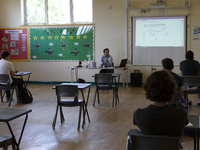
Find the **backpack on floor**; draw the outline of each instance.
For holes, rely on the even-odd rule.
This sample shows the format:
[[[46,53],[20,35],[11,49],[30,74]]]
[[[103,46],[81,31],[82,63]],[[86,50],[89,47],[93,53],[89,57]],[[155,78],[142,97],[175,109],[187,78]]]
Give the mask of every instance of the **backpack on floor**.
[[[23,103],[28,104],[26,103],[31,103],[33,100],[32,94],[30,92],[27,88],[22,88],[21,93],[20,102]]]

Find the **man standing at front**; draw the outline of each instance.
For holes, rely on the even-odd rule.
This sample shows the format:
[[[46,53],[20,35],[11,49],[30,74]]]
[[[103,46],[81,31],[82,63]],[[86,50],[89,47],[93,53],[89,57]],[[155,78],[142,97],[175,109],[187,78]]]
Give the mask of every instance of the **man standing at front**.
[[[15,71],[12,63],[10,61],[9,63],[10,56],[10,52],[8,51],[2,51],[1,53],[0,68],[0,74],[8,74],[10,78],[10,82],[11,86],[17,85],[18,86],[18,90],[17,94],[18,93],[17,97],[18,101],[20,101],[21,91],[21,90],[23,87],[23,80],[19,78],[14,78],[14,75]],[[6,90],[6,100],[9,100],[10,98],[10,90]]]

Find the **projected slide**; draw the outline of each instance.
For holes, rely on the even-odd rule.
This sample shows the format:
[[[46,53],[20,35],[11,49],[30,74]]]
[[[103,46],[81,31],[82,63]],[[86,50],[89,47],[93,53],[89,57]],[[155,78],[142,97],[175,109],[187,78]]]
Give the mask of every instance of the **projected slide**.
[[[184,45],[184,18],[182,17],[150,17],[148,18],[136,18],[135,23],[135,46],[148,47],[183,47]]]

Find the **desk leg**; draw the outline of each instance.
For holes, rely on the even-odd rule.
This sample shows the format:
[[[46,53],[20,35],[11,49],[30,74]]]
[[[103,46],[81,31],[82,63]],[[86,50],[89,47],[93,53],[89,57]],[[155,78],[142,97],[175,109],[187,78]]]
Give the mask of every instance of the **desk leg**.
[[[89,122],[90,122],[90,119],[89,114],[87,108],[87,106],[89,98],[90,90],[90,86],[88,90],[87,101],[85,101],[85,99],[82,89],[81,91],[83,99],[85,102],[85,116],[87,114]],[[85,125],[85,122],[84,123]]]
[[[74,68],[71,68],[71,83],[73,83],[74,70]]]
[[[123,69],[123,92],[124,90],[124,86],[125,82],[124,84],[125,80],[125,69]]]
[[[28,115],[27,113],[23,124],[23,125],[20,136],[18,142],[17,142],[13,132],[9,123],[7,121],[6,124],[7,124],[13,138],[16,146],[17,146],[17,150],[20,150],[19,147],[21,140],[24,130],[28,117]]]

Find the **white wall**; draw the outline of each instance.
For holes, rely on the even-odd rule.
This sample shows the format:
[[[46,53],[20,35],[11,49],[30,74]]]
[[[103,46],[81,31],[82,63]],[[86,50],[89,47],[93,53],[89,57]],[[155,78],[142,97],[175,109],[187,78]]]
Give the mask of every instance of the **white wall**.
[[[97,65],[99,65],[99,58],[102,54],[103,49],[106,47],[110,48],[110,52],[114,59],[114,64],[119,66],[119,61],[126,56],[126,51],[129,59],[131,57],[130,54],[131,49],[130,48],[130,20],[131,16],[145,15],[149,16],[154,15],[176,15],[177,11],[181,13],[185,13],[185,10],[173,10],[168,9],[158,10],[154,10],[149,14],[142,14],[138,13],[139,8],[150,8],[150,3],[156,2],[156,0],[147,1],[145,0],[132,0],[132,8],[138,8],[138,10],[132,9],[127,11],[127,18],[128,38],[127,36],[128,44],[128,48],[129,49],[125,50],[126,44],[125,38],[126,34],[126,0],[93,0],[94,10],[93,8],[94,13],[95,33],[95,60],[97,61]],[[30,80],[35,81],[71,81],[69,66],[78,65],[78,62],[37,62],[30,61],[28,62],[13,62],[16,69],[23,71],[32,71],[32,75]],[[20,0],[0,0],[0,27],[19,27],[21,24]],[[200,1],[196,0],[190,0],[190,16],[188,22],[190,28],[188,28],[188,44],[188,48],[194,51],[196,60],[200,61],[200,55],[199,51],[200,43],[199,41],[193,41],[192,38],[194,37],[193,32],[193,26],[200,26],[199,13],[200,15]],[[132,73],[134,69],[139,69],[143,74],[143,81],[144,83],[147,77],[151,72],[150,69],[152,67],[156,67],[158,70],[163,68],[161,66],[134,66],[130,65],[130,70]],[[79,71],[79,76],[87,81],[93,81],[92,75],[99,70],[92,70],[88,71],[83,69]],[[184,0],[166,0],[166,6],[171,8],[172,7],[184,7]],[[179,67],[177,66],[174,71],[179,74]]]

